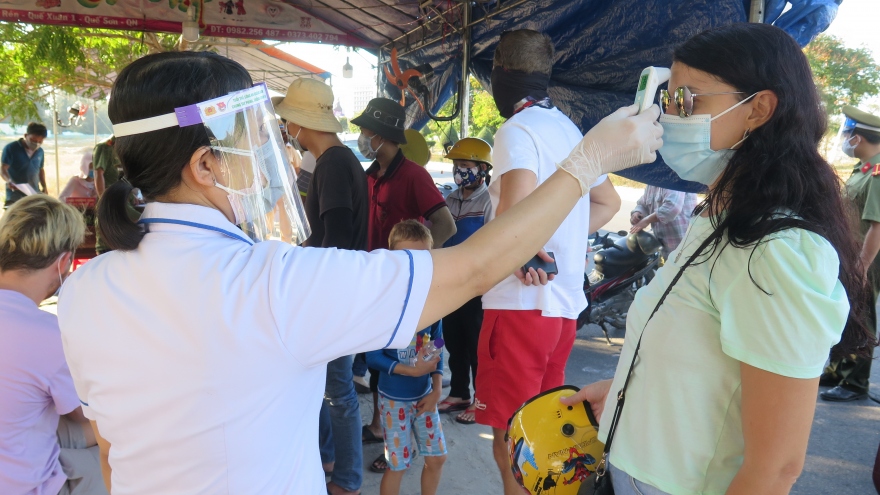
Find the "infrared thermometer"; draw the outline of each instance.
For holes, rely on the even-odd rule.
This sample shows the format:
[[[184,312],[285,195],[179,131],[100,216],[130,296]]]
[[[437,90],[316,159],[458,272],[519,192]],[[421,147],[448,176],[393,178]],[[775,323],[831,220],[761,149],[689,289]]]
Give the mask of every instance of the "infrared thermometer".
[[[658,90],[658,86],[668,81],[671,75],[670,69],[661,67],[647,67],[641,73],[635,98],[635,102],[639,107],[638,113],[640,114],[653,105],[655,96]]]

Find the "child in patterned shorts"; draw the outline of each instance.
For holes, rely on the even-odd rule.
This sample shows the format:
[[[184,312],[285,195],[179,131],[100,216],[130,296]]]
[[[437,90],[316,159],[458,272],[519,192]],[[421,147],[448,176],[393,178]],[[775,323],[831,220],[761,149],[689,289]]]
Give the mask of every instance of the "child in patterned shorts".
[[[384,349],[367,353],[367,363],[371,369],[380,370],[379,381],[379,406],[384,432],[385,458],[387,465],[380,487],[380,495],[398,495],[403,475],[418,452],[426,458],[421,479],[421,494],[426,495],[436,495],[447,451],[437,406],[441,393],[442,371],[442,354],[425,361],[428,351],[427,344],[441,338],[442,330],[439,321],[431,326],[418,332],[409,346],[404,349]],[[431,249],[433,242],[430,232],[425,226],[414,220],[407,220],[395,226],[390,233],[389,245],[391,249],[424,250]]]

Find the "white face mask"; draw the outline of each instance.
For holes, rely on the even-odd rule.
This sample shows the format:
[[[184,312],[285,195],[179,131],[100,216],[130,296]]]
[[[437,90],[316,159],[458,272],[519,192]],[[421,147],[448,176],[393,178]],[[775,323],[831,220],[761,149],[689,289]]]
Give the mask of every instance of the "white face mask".
[[[384,140],[375,150],[371,147],[372,138],[367,136],[361,133],[358,139],[358,146],[359,150],[363,155],[366,158],[370,160],[375,160],[378,152],[384,144]]]
[[[247,204],[253,204],[264,199],[261,193],[265,187],[264,182],[260,182],[259,175],[266,176],[262,170],[266,165],[263,161],[265,156],[269,155],[269,151],[259,148],[254,151],[227,147],[213,146],[212,150],[234,155],[238,155],[250,158],[251,163],[257,163],[261,171],[254,177],[251,185],[242,189],[234,189],[220,184],[214,177],[214,186],[227,193],[227,198],[232,208],[234,216],[234,223],[239,226],[253,222],[254,218],[253,208],[246,207]]]
[[[256,185],[256,178],[254,184],[242,190],[236,190],[220,184],[214,178],[214,186],[222,190],[227,193],[227,198],[232,208],[234,216],[234,223],[239,226],[253,221],[252,215],[248,213],[252,210],[245,207],[244,200],[248,198],[259,195],[259,189]]]
[[[56,267],[58,271],[59,283],[58,287],[49,297],[55,296],[56,298],[60,293],[60,291],[66,278],[62,276],[61,263],[61,258],[60,256],[57,262]],[[69,273],[71,266],[67,267],[66,273]],[[73,260],[71,258],[71,265]]]
[[[842,146],[842,150],[845,155],[849,157],[855,157],[855,149],[861,142],[861,137],[855,135],[843,141]],[[852,138],[858,138],[858,140],[855,144],[851,144]]]
[[[25,143],[28,148],[33,151],[35,151],[41,147],[41,143],[38,143],[31,140],[26,137],[25,139]]]
[[[302,131],[302,127],[300,127],[295,136],[290,137],[290,143],[295,149],[301,153],[308,151],[301,143],[298,139],[298,137]]]

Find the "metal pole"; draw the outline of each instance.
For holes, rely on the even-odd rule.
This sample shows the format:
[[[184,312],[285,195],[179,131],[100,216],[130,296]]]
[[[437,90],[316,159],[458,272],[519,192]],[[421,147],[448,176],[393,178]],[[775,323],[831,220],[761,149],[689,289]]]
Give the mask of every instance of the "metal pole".
[[[464,0],[462,7],[462,24],[464,27],[462,31],[462,41],[463,45],[462,54],[462,68],[460,98],[460,107],[461,111],[460,115],[461,121],[460,138],[468,138],[470,99],[469,71],[470,51],[470,27],[468,27],[470,22],[471,8],[470,0]]]
[[[764,16],[765,0],[751,0],[751,7],[749,17],[749,22],[754,23],[764,23]]]
[[[92,100],[93,104],[92,106],[93,110],[93,123],[94,145],[96,146],[98,142],[98,125],[97,121],[98,117],[98,104],[96,100]]]
[[[58,123],[57,100],[57,93],[54,87],[52,91],[53,99],[53,131],[55,154],[56,188],[56,194],[60,193],[60,160],[59,155],[58,132]]]
[[[380,97],[382,93],[381,93],[382,61],[382,51],[380,48],[377,55],[376,78],[376,98]]]

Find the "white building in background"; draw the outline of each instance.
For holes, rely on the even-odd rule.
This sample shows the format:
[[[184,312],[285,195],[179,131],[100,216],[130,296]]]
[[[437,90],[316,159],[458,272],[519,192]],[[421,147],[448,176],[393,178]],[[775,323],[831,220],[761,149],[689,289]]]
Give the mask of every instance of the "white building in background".
[[[358,84],[355,88],[353,98],[353,105],[351,109],[354,116],[359,115],[366,107],[370,100],[376,97],[376,89],[375,82],[371,84]]]

